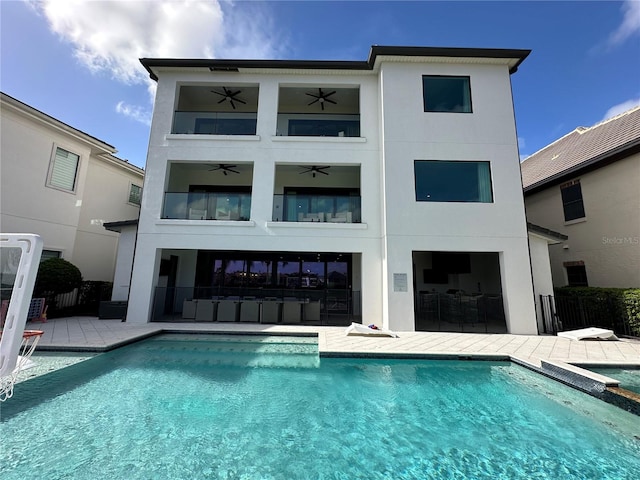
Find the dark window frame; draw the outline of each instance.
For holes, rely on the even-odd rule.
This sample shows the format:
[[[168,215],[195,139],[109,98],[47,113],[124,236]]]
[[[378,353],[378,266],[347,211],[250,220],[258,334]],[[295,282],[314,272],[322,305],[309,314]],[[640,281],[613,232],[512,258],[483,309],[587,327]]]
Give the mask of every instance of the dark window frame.
[[[427,113],[473,113],[473,106],[471,86],[471,80],[469,75],[422,75],[423,101],[423,110]],[[435,109],[432,107],[428,107],[428,94],[427,79],[466,79],[467,83],[466,87],[468,90],[468,106],[463,106],[469,109],[459,111],[454,109]]]
[[[492,170],[490,161],[483,161],[479,160],[475,161],[441,160],[414,160],[414,179],[415,197],[417,202],[442,203],[484,203],[488,204],[495,203],[495,198],[493,188]],[[425,186],[419,182],[423,179],[418,174],[418,167],[425,164],[438,164],[441,166],[446,164],[459,166],[473,164],[477,165],[482,164],[488,165],[488,185],[490,197],[488,201],[483,200],[453,199],[430,199],[430,196],[425,193],[421,193]],[[482,198],[482,194],[478,186],[478,198]]]
[[[586,215],[584,207],[584,201],[580,181],[579,179],[560,185],[561,199],[562,199],[563,211],[565,222],[586,218]]]
[[[585,265],[566,265],[565,268],[567,273],[567,277],[568,285],[573,287],[584,286],[588,286],[588,279]]]

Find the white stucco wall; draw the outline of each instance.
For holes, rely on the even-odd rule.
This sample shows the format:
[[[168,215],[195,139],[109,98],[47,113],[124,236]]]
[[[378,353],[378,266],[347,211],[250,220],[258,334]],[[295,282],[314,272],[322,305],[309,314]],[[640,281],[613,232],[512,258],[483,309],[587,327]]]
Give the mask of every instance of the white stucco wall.
[[[117,258],[113,280],[113,285],[111,301],[124,301],[128,300],[131,275],[135,250],[136,230],[136,225],[121,227],[121,231],[119,235],[117,247]]]
[[[129,169],[107,159],[91,157],[85,183],[85,194],[76,232],[75,247],[71,261],[81,269],[85,280],[113,281],[116,261],[116,254],[118,246],[118,233],[105,230],[102,223],[137,219],[139,212],[139,206],[129,203],[129,191],[132,183],[142,187],[143,175],[139,169]]]
[[[586,218],[564,222],[560,185],[556,185],[526,197],[527,220],[568,236],[568,240],[559,245],[550,245],[550,254],[554,286],[568,285],[564,262],[584,261],[589,285],[597,287],[640,287],[640,187],[640,153],[598,169],[578,176],[580,181]]]
[[[148,322],[161,252],[170,249],[245,250],[355,253],[361,269],[353,275],[361,280],[363,323],[376,323],[397,330],[414,330],[412,251],[452,251],[493,252],[499,255],[502,294],[509,297],[505,304],[509,332],[535,335],[537,331],[509,74],[506,66],[472,64],[382,63],[379,71],[316,73],[287,72],[263,74],[215,72],[215,82],[259,86],[257,129],[256,136],[220,137],[170,134],[179,84],[202,85],[212,81],[211,72],[161,72],[155,102],[128,317],[127,322]],[[168,186],[168,162],[253,163],[251,220],[246,222],[218,222],[191,220],[161,220],[162,197]],[[272,222],[273,196],[277,191],[276,168],[281,165],[327,165],[359,166],[362,207],[362,224],[320,224]],[[279,86],[292,86],[360,88],[361,138],[335,137],[311,138],[276,136]],[[418,159],[491,161],[494,204],[431,204],[415,201],[413,162]],[[422,74],[470,75],[474,114],[424,114],[422,99]],[[393,274],[406,274],[408,292],[394,292]]]
[[[143,172],[137,168],[125,165],[118,159],[102,159],[101,154],[110,158],[111,147],[68,126],[61,126],[55,119],[33,111],[27,106],[3,97],[0,127],[2,131],[0,174],[0,228],[6,232],[36,233],[42,237],[45,250],[60,251],[63,258],[75,264],[80,270],[85,280],[113,281],[118,235],[102,228],[103,221],[117,221],[137,218],[139,207],[127,203],[130,182],[142,185]],[[46,186],[52,157],[57,146],[80,156],[75,192],[70,192]]]
[[[0,222],[2,231],[11,232],[36,233],[42,237],[45,250],[56,250],[62,252],[62,257],[71,261],[75,245],[76,230],[78,225],[91,150],[89,145],[61,132],[51,129],[47,125],[3,107],[1,111],[1,122],[0,127],[2,131],[0,175],[0,206],[1,215]],[[51,158],[57,146],[80,156],[76,192],[68,192],[46,186]]]
[[[544,321],[540,296],[542,295],[546,296],[553,295],[553,286],[549,254],[549,240],[530,232],[529,235],[529,241],[533,281],[537,323],[539,332],[543,332],[544,328],[543,321]]]
[[[378,103],[376,77],[371,74],[326,76],[286,75],[216,74],[216,82],[259,84],[260,90],[256,137],[246,138],[168,135],[171,129],[177,84],[207,82],[211,76],[198,73],[166,73],[159,80],[152,124],[137,248],[127,322],[148,322],[154,285],[149,285],[149,279],[157,279],[158,252],[169,249],[245,250],[355,253],[361,255],[362,267],[356,276],[361,277],[363,321],[378,322],[382,317],[381,284],[381,215],[379,190],[380,180],[377,115]],[[168,178],[167,162],[199,162],[210,163],[253,163],[251,222],[215,222],[184,220],[160,220],[163,197]],[[362,224],[309,224],[272,222],[273,195],[281,192],[281,185],[276,185],[276,170],[278,165],[325,165],[360,166],[360,186],[362,194]],[[360,86],[361,138],[308,138],[276,136],[278,93],[281,84],[316,87],[319,83],[340,86]],[[298,183],[312,180],[297,178]]]
[[[502,291],[505,298],[505,312],[510,333],[535,334],[536,328],[523,201],[509,75],[506,67],[483,65],[440,65],[413,63],[387,63],[381,69],[383,160],[383,177],[385,197],[385,250],[387,261],[387,287],[389,323],[399,330],[413,329],[413,293],[410,285],[407,292],[394,292],[393,274],[403,273],[412,278],[411,251],[428,251],[498,252],[501,264]],[[490,161],[494,203],[417,202],[415,197],[414,160],[476,160]],[[428,113],[423,111],[422,75],[470,75],[474,113]]]

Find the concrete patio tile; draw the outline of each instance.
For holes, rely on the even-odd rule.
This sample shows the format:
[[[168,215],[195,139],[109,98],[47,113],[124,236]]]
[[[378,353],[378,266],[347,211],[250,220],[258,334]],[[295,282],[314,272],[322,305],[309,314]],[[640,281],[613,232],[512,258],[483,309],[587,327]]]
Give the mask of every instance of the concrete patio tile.
[[[541,359],[562,361],[568,363],[608,363],[640,366],[640,341],[624,339],[620,341],[577,341],[551,336],[469,333],[425,332],[397,332],[400,338],[378,337],[345,336],[345,327],[325,327],[290,325],[272,325],[225,323],[169,323],[129,324],[116,320],[100,320],[94,317],[73,317],[69,318],[52,319],[45,323],[28,323],[27,329],[39,329],[45,331],[39,343],[41,349],[53,348],[64,349],[107,349],[162,331],[184,331],[206,333],[286,333],[318,335],[318,348],[321,353],[330,352],[340,354],[379,354],[453,355],[457,356],[476,355],[512,356],[530,364],[539,366]]]

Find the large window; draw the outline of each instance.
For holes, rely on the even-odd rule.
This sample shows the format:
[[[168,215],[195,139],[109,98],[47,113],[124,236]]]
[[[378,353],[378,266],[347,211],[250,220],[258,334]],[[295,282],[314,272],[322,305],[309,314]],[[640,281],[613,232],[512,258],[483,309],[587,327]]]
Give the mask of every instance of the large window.
[[[255,295],[261,293],[254,289],[276,289],[280,291],[297,289],[312,290],[320,290],[331,289],[338,290],[350,288],[350,274],[351,256],[337,253],[248,252],[217,251],[199,251],[196,270],[196,286],[200,295],[241,295],[250,294]]]
[[[75,192],[80,157],[78,155],[65,150],[59,147],[56,147],[51,163],[47,185],[52,187],[71,192]]]
[[[417,160],[414,163],[415,177],[416,200],[430,202],[470,202],[493,203],[490,162],[460,161],[437,161]]]
[[[141,201],[142,187],[139,186],[131,183],[128,202],[135,205],[139,206],[141,205]]]
[[[424,112],[457,112],[468,113],[472,112],[471,102],[470,77],[466,76],[426,76],[423,77],[423,88]]]
[[[565,221],[568,221],[578,219],[585,217],[585,213],[581,188],[579,180],[575,180],[562,185],[561,186],[561,194],[562,198]]]

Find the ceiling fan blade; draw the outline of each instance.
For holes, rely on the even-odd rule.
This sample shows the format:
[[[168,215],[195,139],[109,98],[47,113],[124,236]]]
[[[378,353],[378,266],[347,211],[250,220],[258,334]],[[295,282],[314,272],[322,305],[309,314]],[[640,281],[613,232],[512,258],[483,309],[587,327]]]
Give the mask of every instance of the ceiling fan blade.
[[[325,109],[324,105],[324,101],[322,102],[321,103],[321,109],[324,110]]]
[[[305,93],[305,95],[313,97],[317,99],[322,98],[317,95],[310,93]]]
[[[240,174],[240,172],[235,170],[232,168],[227,168],[229,169],[225,169],[228,171],[236,174]]]
[[[248,103],[247,102],[242,100],[238,98],[235,98],[234,101],[244,104]]]
[[[317,98],[316,99],[309,103],[308,106],[316,103],[320,101],[319,100],[321,99]]]
[[[217,102],[218,104],[222,103],[228,99],[225,97],[223,97],[220,101]]]
[[[325,170],[316,169],[316,172],[321,174],[328,175],[329,175],[329,173],[324,171]]]
[[[337,105],[337,102],[327,98],[325,98],[324,101],[330,103],[335,104],[333,105]]]
[[[324,93],[324,97],[325,99],[330,96],[336,93],[338,91],[332,91],[332,92],[325,94]]]
[[[236,108],[234,103],[234,99],[230,98],[230,103],[233,109],[235,110]]]

